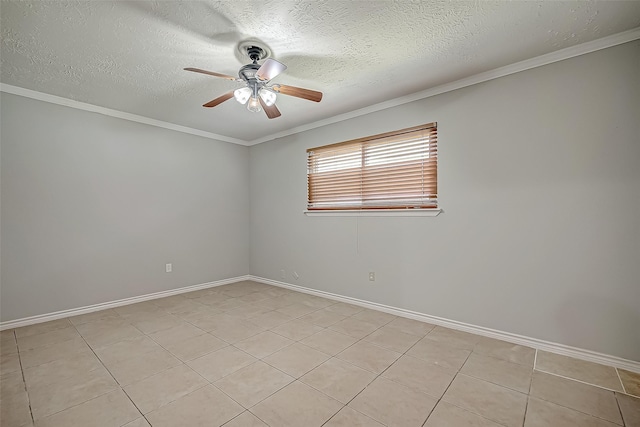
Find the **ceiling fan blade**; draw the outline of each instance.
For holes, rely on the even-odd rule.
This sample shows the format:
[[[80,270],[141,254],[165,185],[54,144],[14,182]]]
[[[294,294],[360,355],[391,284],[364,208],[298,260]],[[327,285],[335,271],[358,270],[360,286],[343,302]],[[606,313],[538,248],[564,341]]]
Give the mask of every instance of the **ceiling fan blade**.
[[[223,78],[234,81],[239,80],[239,79],[229,75],[213,72],[196,68],[184,68],[184,70],[189,71],[200,73]]]
[[[213,100],[208,102],[208,103],[203,104],[203,107],[214,107],[234,97],[234,91],[230,91],[226,93]]]
[[[272,106],[267,106],[260,96],[259,100],[262,107],[269,119],[273,119],[281,116],[281,114],[279,110],[274,103]]]
[[[320,102],[323,96],[322,92],[315,91],[307,89],[292,86],[284,85],[274,85],[272,89],[277,92],[282,94],[301,98],[316,102]]]
[[[256,76],[259,80],[264,81],[270,80],[274,78],[287,68],[284,64],[270,58],[268,58],[256,72]]]

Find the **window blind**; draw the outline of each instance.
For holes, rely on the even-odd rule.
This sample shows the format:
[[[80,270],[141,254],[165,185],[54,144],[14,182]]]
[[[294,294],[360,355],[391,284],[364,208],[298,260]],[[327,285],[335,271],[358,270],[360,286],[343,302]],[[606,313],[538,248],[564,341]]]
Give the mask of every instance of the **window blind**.
[[[430,123],[425,125],[315,148],[307,149],[308,210],[392,209],[420,209],[437,207],[437,123]]]

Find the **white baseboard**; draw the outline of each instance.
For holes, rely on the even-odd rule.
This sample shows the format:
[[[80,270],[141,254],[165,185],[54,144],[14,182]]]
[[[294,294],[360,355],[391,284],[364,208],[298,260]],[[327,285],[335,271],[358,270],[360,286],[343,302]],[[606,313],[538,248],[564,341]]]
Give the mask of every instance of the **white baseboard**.
[[[276,286],[330,299],[352,304],[402,317],[408,318],[479,335],[558,354],[572,357],[583,360],[602,364],[640,373],[640,362],[626,359],[593,351],[515,334],[465,323],[400,308],[317,290],[251,275],[248,280]]]
[[[141,302],[199,290],[228,284],[246,280],[250,280],[250,275],[245,275],[232,278],[226,279],[164,291],[102,303],[71,309],[13,320],[0,322],[0,330],[11,329],[54,320],[93,312]]]
[[[478,326],[400,308],[317,290],[296,285],[251,275],[246,275],[231,278],[128,298],[24,318],[8,321],[0,322],[0,330],[10,329],[98,311],[199,290],[247,280],[276,286],[355,305],[437,325],[530,347],[541,350],[640,373],[640,362],[561,344]]]

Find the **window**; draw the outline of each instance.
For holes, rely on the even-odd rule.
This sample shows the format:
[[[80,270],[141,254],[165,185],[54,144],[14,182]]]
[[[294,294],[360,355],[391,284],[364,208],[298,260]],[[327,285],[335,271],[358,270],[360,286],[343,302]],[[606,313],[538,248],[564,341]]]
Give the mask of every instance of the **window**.
[[[315,148],[307,149],[308,210],[332,210],[418,209],[430,209],[437,208],[437,126],[435,122],[425,125]]]

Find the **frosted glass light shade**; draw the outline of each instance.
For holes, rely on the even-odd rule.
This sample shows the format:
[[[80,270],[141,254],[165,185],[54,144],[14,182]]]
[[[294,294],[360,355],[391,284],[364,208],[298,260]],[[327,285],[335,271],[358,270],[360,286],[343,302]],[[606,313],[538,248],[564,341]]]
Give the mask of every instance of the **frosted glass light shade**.
[[[247,87],[243,87],[243,88],[236,89],[234,92],[234,96],[237,101],[242,104],[244,104],[248,101],[252,94],[252,90],[251,89]]]
[[[272,91],[265,88],[261,88],[259,91],[259,95],[262,99],[265,104],[265,105],[270,106],[274,105],[276,101],[276,93]]]

